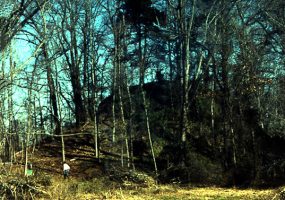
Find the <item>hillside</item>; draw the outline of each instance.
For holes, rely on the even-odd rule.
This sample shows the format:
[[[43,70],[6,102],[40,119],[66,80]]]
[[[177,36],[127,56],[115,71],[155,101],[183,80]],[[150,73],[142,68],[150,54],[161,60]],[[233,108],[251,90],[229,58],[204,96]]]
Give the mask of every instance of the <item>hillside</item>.
[[[182,145],[181,138],[181,100],[178,81],[161,80],[144,84],[142,89],[147,100],[144,105],[142,94],[138,86],[130,86],[130,97],[126,92],[122,94],[122,102],[120,103],[118,95],[112,94],[103,100],[99,106],[98,111],[99,124],[102,137],[106,144],[105,149],[110,149],[119,155],[123,150],[125,155],[124,137],[128,139],[128,147],[134,157],[134,165],[148,171],[155,171],[153,162],[145,112],[148,111],[149,130],[159,175],[157,180],[164,183],[176,182],[225,186],[237,186],[242,187],[257,186],[261,187],[282,186],[285,182],[285,174],[282,168],[285,162],[284,157],[285,140],[282,134],[268,132],[267,128],[260,125],[262,116],[254,107],[246,106],[242,108],[236,107],[231,108],[236,121],[230,123],[224,121],[223,112],[230,112],[224,110],[223,103],[225,97],[222,93],[218,93],[214,96],[203,90],[198,91],[194,98],[190,89],[189,98],[193,99],[189,106],[188,123],[185,128],[186,136],[186,142]],[[115,128],[120,137],[117,142],[112,142],[112,135]],[[121,113],[121,104],[123,105],[125,128],[123,124]],[[114,117],[116,121],[114,126]]]
[[[281,197],[279,193],[282,189],[268,189],[264,190],[256,189],[238,189],[211,187],[206,187],[190,185],[170,184],[156,184],[152,178],[143,172],[139,171],[126,171],[118,167],[116,170],[112,170],[106,171],[103,164],[107,158],[103,154],[100,162],[94,158],[94,154],[92,148],[86,145],[82,145],[82,139],[66,139],[66,158],[71,167],[71,175],[68,180],[64,180],[61,172],[62,168],[61,166],[60,143],[56,140],[47,143],[43,143],[37,148],[29,161],[33,163],[35,175],[23,178],[23,166],[20,162],[11,166],[6,165],[1,167],[2,171],[0,192],[1,196],[7,199],[74,199],[78,200],[99,199],[177,199],[230,199],[234,200],[241,199],[264,200],[273,198],[278,199]]]

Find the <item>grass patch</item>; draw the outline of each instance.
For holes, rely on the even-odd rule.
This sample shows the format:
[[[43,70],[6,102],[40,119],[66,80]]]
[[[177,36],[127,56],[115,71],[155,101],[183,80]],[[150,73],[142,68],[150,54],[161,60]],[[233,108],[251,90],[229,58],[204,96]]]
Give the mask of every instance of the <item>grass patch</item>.
[[[62,176],[54,174],[53,176],[46,174],[39,174],[36,176],[27,178],[18,176],[18,185],[22,185],[20,189],[25,188],[25,183],[39,190],[29,196],[30,193],[25,193],[26,197],[20,198],[22,190],[19,190],[16,198],[21,199],[36,199],[43,200],[48,199],[52,200],[56,199],[67,200],[73,199],[80,200],[103,199],[115,199],[138,200],[199,200],[203,199],[212,200],[238,200],[242,199],[251,200],[265,200],[272,199],[277,200],[282,198],[280,191],[280,189],[267,189],[263,190],[249,189],[244,189],[208,187],[180,187],[177,185],[167,185],[145,184],[128,181],[129,182],[119,182],[111,181],[107,176],[95,178],[91,180],[84,180],[72,177],[68,179],[64,180]],[[10,189],[16,188],[14,182],[11,182],[15,176],[10,175],[5,178],[2,174],[1,179],[2,185],[11,186]],[[34,192],[30,187],[28,192]]]

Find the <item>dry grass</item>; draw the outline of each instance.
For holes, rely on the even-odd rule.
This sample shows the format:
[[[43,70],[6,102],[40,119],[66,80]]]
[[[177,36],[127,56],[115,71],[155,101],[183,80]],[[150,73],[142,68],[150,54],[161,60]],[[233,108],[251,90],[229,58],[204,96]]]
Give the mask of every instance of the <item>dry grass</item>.
[[[60,176],[52,178],[52,185],[47,190],[47,195],[40,199],[53,199],[70,200],[68,199],[81,200],[106,199],[131,200],[187,200],[212,200],[216,199],[221,200],[237,200],[241,199],[250,200],[265,200],[272,199],[275,195],[277,190],[269,189],[265,190],[245,189],[230,189],[210,187],[199,188],[195,187],[181,187],[174,185],[155,185],[147,187],[141,187],[138,185],[121,185],[113,183],[106,179],[94,179],[90,181],[82,181],[75,179],[63,180]]]
[[[70,178],[66,180],[64,180],[61,174],[55,173],[47,173],[39,172],[38,174],[31,178],[31,181],[35,180],[38,185],[37,189],[42,193],[38,195],[35,194],[34,199],[46,200],[52,200],[56,199],[61,200],[93,200],[97,199],[140,200],[198,200],[238,200],[242,199],[247,200],[276,200],[283,199],[278,195],[283,188],[275,189],[267,189],[263,190],[251,189],[244,189],[209,187],[180,187],[177,185],[156,185],[152,182],[149,184],[145,184],[141,185],[126,181],[123,183],[119,183],[112,181],[106,176],[97,177],[90,180],[84,180],[76,176]],[[20,182],[21,177],[16,169],[15,174]],[[6,172],[10,178],[13,173],[14,172],[10,170]],[[4,181],[4,177],[0,176],[2,181]]]

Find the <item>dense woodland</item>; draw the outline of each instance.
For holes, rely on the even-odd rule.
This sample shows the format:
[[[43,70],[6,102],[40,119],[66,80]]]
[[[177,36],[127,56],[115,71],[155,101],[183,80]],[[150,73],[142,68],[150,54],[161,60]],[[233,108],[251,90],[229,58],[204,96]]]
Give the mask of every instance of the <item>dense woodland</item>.
[[[34,147],[53,140],[62,141],[62,160],[65,160],[65,142],[70,139],[80,137],[81,143],[90,145],[94,150],[94,158],[100,160],[109,155],[118,155],[118,165],[127,169],[143,169],[161,182],[199,183],[221,185],[247,185],[269,186],[285,184],[285,66],[285,2],[281,0],[69,0],[0,0],[0,49],[1,53],[0,88],[0,154],[3,162],[18,162],[17,152],[23,152],[26,167]]]

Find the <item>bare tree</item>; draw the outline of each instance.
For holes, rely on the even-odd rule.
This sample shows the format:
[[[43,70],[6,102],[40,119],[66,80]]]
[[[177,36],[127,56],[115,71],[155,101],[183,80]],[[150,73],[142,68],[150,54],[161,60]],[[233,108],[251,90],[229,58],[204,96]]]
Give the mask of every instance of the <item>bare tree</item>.
[[[79,20],[79,12],[81,8],[83,8],[84,3],[75,1],[73,2],[67,1],[63,1],[58,4],[58,8],[56,8],[60,14],[61,19],[60,24],[60,43],[65,59],[65,61],[69,69],[68,73],[69,73],[71,84],[72,85],[73,99],[75,110],[76,125],[78,126],[83,123],[87,121],[87,115],[86,110],[84,106],[82,91],[80,71],[80,67],[82,55],[79,50],[79,46],[78,35],[77,31]]]
[[[44,0],[37,1],[31,0],[23,0],[20,2],[16,3],[12,1],[8,0],[3,0],[5,1],[1,1],[0,20],[0,31],[1,35],[0,42],[0,51],[4,50],[7,45],[9,44],[12,39],[28,22],[30,20],[41,10],[41,7],[48,1]]]

